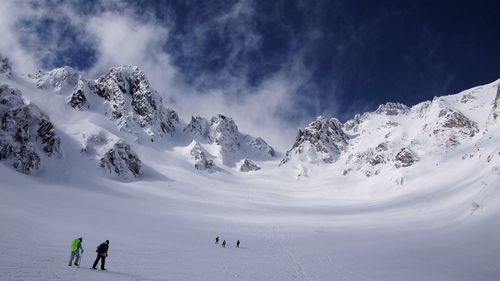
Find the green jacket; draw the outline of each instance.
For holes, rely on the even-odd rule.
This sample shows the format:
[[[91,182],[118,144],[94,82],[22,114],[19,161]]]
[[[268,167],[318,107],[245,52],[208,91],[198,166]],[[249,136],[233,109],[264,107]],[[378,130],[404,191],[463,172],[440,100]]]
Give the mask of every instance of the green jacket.
[[[79,249],[80,247],[80,241],[78,238],[73,240],[72,241],[70,245],[70,251],[73,252]]]

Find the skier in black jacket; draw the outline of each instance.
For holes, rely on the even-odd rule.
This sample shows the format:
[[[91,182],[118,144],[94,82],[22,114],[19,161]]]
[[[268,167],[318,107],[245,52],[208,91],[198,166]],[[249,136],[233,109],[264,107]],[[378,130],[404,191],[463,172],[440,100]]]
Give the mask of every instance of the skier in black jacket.
[[[98,246],[96,252],[97,252],[97,256],[92,268],[95,269],[100,259],[101,261],[101,270],[106,270],[105,267],[105,261],[109,247],[109,240],[106,240],[106,241]]]

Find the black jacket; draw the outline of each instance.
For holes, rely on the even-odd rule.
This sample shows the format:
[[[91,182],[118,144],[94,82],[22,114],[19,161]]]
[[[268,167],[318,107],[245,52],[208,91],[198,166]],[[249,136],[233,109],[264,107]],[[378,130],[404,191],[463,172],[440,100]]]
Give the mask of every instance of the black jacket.
[[[109,247],[106,243],[103,243],[99,245],[96,251],[97,253],[101,255],[103,254],[107,254]]]

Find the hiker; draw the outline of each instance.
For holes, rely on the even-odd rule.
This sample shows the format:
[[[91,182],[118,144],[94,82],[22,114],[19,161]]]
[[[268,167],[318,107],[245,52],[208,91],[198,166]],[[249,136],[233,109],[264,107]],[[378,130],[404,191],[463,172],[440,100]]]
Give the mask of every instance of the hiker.
[[[96,252],[97,252],[97,256],[92,268],[92,269],[96,269],[97,263],[98,265],[99,260],[101,260],[101,270],[106,270],[105,267],[105,262],[107,255],[107,254],[109,247],[109,240],[106,240],[106,241],[98,246]]]
[[[80,259],[81,255],[82,252],[83,254],[82,241],[82,237],[72,240],[70,246],[70,250],[71,254],[69,264],[67,265],[72,266],[73,259],[76,258],[74,264],[75,266],[79,266]],[[80,252],[81,249],[81,254]]]
[[[223,240],[222,245],[223,248],[227,247],[226,246],[226,240]]]
[[[218,244],[219,240],[219,239],[218,235],[215,239],[215,244]]]
[[[236,244],[237,248],[239,248],[240,242],[238,239]]]

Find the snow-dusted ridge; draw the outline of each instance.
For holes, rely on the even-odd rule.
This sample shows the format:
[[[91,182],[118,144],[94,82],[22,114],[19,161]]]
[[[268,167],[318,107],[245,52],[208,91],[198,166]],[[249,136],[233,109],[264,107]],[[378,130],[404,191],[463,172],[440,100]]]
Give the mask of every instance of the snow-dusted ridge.
[[[422,165],[432,165],[454,157],[461,157],[453,151],[469,150],[473,147],[480,147],[484,138],[499,138],[489,128],[496,121],[500,91],[499,80],[492,83],[449,96],[437,97],[430,101],[423,102],[411,107],[397,103],[387,103],[378,107],[375,111],[356,115],[353,119],[341,124],[338,120],[321,117],[311,123],[303,130],[299,130],[296,141],[282,160],[281,166],[292,160],[291,166],[296,168],[298,177],[309,173],[319,164],[330,165],[332,169],[346,175],[356,170],[367,176],[373,176],[385,172],[389,176],[396,173],[394,169],[404,168],[408,169],[418,162]],[[493,149],[486,146],[482,150]]]
[[[94,80],[84,78],[79,72],[70,67],[62,67],[47,71],[39,71],[26,77],[17,75],[13,76],[8,59],[2,57],[0,71],[4,74],[2,82],[17,89],[19,93],[23,92],[33,104],[41,103],[48,111],[49,115],[57,115],[56,127],[72,135],[77,131],[77,147],[68,148],[72,151],[81,151],[81,155],[86,159],[90,159],[111,176],[128,180],[135,177],[143,177],[140,171],[141,155],[134,152],[138,146],[152,146],[162,150],[170,150],[185,147],[193,140],[197,141],[195,150],[183,156],[188,163],[196,158],[194,165],[197,171],[206,166],[203,170],[215,171],[221,169],[211,169],[220,165],[237,170],[236,164],[243,159],[251,159],[259,161],[270,161],[276,154],[275,150],[261,138],[240,133],[237,126],[232,118],[220,114],[207,119],[195,116],[186,126],[179,118],[175,110],[166,107],[159,93],[152,88],[143,71],[135,66],[113,67],[104,75]],[[131,169],[129,164],[119,163],[130,159],[135,163]],[[38,159],[30,166],[37,167]],[[46,124],[45,130],[53,129]],[[209,160],[205,155],[214,155]],[[74,120],[77,124],[67,121]]]
[[[182,150],[181,156],[197,170],[216,171],[216,167],[238,171],[261,166],[258,162],[276,162],[278,153],[264,139],[241,133],[233,119],[221,114],[208,118],[193,116],[189,122],[182,122],[174,110],[165,106],[159,93],[152,88],[143,71],[134,66],[112,67],[109,72],[94,80],[87,79],[69,66],[47,71],[38,71],[26,81],[20,76],[13,76],[8,59],[2,58],[3,83],[14,86],[21,85],[35,104],[39,98],[31,93],[44,92],[45,96],[44,102],[61,109],[66,115],[84,117],[85,128],[79,126],[78,149],[95,161],[111,174],[112,169],[100,162],[106,151],[112,150],[112,144],[123,143],[133,153],[134,147],[154,145],[158,149]],[[293,169],[295,176],[311,176],[318,165],[330,166],[335,173],[346,176],[355,170],[366,176],[374,176],[383,173],[393,174],[395,169],[409,169],[416,164],[423,165],[449,158],[454,150],[465,150],[472,145],[480,146],[488,128],[496,125],[500,110],[500,84],[496,81],[490,84],[474,88],[455,95],[445,96],[410,107],[399,103],[387,103],[379,106],[375,111],[357,115],[343,124],[335,118],[318,117],[305,128],[300,130],[292,147],[286,152],[278,166],[284,169]],[[73,125],[60,120],[55,123],[56,130],[60,126],[71,132]],[[107,136],[106,144],[97,144],[92,136]],[[136,177],[142,174],[134,171],[129,174],[121,172],[125,178]],[[54,131],[53,123],[46,123],[46,131]],[[140,164],[141,154],[133,155]],[[494,137],[490,129],[488,137]]]

